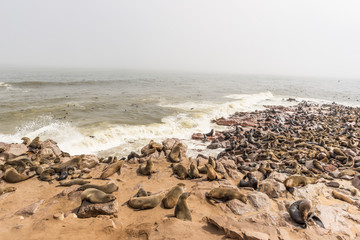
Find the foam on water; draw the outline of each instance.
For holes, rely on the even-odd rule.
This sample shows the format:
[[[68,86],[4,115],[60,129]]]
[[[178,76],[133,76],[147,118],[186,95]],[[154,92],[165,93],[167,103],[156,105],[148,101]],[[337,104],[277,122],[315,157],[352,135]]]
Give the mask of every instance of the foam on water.
[[[18,128],[15,134],[0,134],[0,141],[7,142],[21,142],[21,138],[25,136],[32,139],[38,136],[43,140],[50,138],[56,141],[62,150],[71,154],[96,153],[106,150],[110,153],[116,153],[120,155],[128,154],[131,151],[137,151],[151,140],[160,141],[170,137],[174,137],[186,140],[190,144],[191,135],[196,132],[208,132],[213,128],[220,131],[225,127],[217,126],[210,121],[220,117],[226,117],[238,111],[252,111],[258,109],[263,109],[263,105],[280,104],[291,104],[283,101],[280,97],[275,97],[269,92],[263,93],[244,95],[231,95],[225,97],[232,100],[221,103],[210,103],[212,102],[200,103],[189,102],[178,104],[164,104],[158,103],[160,107],[176,108],[183,111],[171,116],[164,117],[160,123],[154,123],[146,125],[105,125],[83,129],[74,127],[71,123],[54,119],[51,115],[42,116]]]

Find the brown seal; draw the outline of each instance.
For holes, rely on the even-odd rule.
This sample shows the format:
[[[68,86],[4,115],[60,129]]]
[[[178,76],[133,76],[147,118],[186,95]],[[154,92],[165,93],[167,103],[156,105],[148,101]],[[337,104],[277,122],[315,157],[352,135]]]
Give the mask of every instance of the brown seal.
[[[41,146],[40,137],[35,137],[37,138],[33,139],[29,145],[30,148],[37,149],[41,149]]]
[[[180,142],[176,143],[174,147],[172,149],[169,155],[169,160],[172,162],[178,162],[182,161],[181,150],[181,149],[183,146],[184,145]]]
[[[104,170],[100,176],[100,179],[106,179],[111,176],[115,173],[118,172],[118,175],[120,175],[121,168],[124,164],[124,160],[121,160],[117,162],[112,164],[107,168]]]
[[[186,201],[189,196],[190,196],[190,192],[186,192],[186,193],[181,194],[178,201],[177,201],[175,209],[175,217],[182,220],[187,221],[192,221],[191,213],[189,209]]]
[[[291,176],[286,179],[285,178],[284,184],[287,190],[291,193],[293,193],[294,189],[294,187],[301,186],[305,186],[308,184],[314,184],[318,182],[318,179],[312,177],[298,176]]]
[[[308,216],[312,208],[312,206],[311,202],[307,199],[303,199],[295,202],[291,205],[289,209],[289,213],[291,217],[296,223],[300,224],[302,228],[306,228],[307,227],[307,223]]]
[[[21,143],[27,146],[29,145],[31,141],[30,142],[30,138],[26,137],[24,137],[20,139],[24,141]]]
[[[23,174],[18,173],[15,168],[9,167],[8,170],[7,168],[3,177],[4,180],[9,183],[17,183],[26,180],[35,176],[36,174],[30,176]]]
[[[153,173],[157,172],[155,171],[154,170],[154,165],[150,157],[146,162],[146,163],[140,165],[138,169],[138,173],[142,174],[143,175],[149,176],[148,178],[150,179]]]
[[[205,195],[208,199],[212,199],[216,201],[216,202],[220,202],[217,200],[228,201],[233,199],[237,199],[243,202],[243,203],[247,203],[247,198],[244,194],[240,193],[238,189],[233,188],[219,187],[220,188],[215,188]]]
[[[190,165],[189,172],[189,176],[191,179],[200,178],[201,178],[200,173],[199,175],[199,171],[196,165],[192,162]]]
[[[39,177],[40,180],[42,181],[46,181],[51,182],[54,178],[51,176],[54,175],[55,173],[56,172],[52,169],[47,169],[43,170],[42,169],[43,168],[39,167],[38,166],[37,171],[35,172],[40,172]],[[38,170],[40,168],[41,170],[39,170]]]
[[[81,193],[81,200],[83,201],[85,200],[92,203],[105,203],[110,202],[116,199],[116,198],[114,195],[105,193],[100,190],[92,188],[88,188],[90,189],[87,189]]]
[[[114,183],[110,183],[108,184],[103,185],[87,184],[83,185],[79,187],[76,191],[83,191],[89,188],[94,188],[103,191],[105,193],[110,194],[118,190],[118,186]]]
[[[16,191],[16,188],[14,187],[6,187],[4,188],[0,188],[0,195],[10,192]]]
[[[179,179],[183,179],[187,178],[188,174],[188,172],[186,168],[181,164],[175,164],[173,163],[170,165],[173,171],[173,174],[171,175],[176,174]]]
[[[197,164],[199,172],[199,173],[206,174],[207,174],[207,170],[206,166],[200,167],[199,166],[199,161],[198,159]],[[208,157],[208,164],[212,165],[213,168],[216,169],[216,163],[214,158],[212,157]]]
[[[128,201],[128,205],[132,208],[140,210],[153,208],[157,206],[161,202],[165,195],[165,193],[163,192],[155,195],[139,197],[133,197]]]
[[[86,155],[82,155],[75,157],[68,161],[63,163],[57,164],[51,167],[52,168],[54,169],[56,173],[61,173],[65,168],[72,167],[77,167],[79,163],[84,157]]]
[[[332,194],[334,197],[334,198],[347,202],[347,203],[354,204],[355,201],[348,197],[334,190],[332,193]]]
[[[250,172],[248,173],[243,177],[238,185],[238,187],[250,187],[254,189],[255,190],[257,190],[258,186],[258,182],[256,176],[252,176],[254,175]],[[248,179],[247,183],[246,180],[246,179]]]
[[[90,181],[88,181],[81,179],[73,179],[75,180],[71,180],[66,182],[58,182],[61,184],[56,186],[58,187],[61,186],[65,186],[80,185],[84,185],[90,183]]]
[[[169,208],[173,208],[176,204],[180,196],[183,192],[185,185],[184,183],[178,183],[178,184],[172,187],[165,196],[162,201],[164,208],[171,209]]]

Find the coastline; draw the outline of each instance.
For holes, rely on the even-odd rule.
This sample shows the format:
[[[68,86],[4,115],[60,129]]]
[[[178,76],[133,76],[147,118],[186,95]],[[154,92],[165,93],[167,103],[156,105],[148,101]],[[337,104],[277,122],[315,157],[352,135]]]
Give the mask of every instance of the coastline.
[[[294,106],[269,106],[261,111],[236,113],[228,118],[216,119],[217,124],[229,126],[227,130],[219,131],[208,137],[206,144],[199,144],[212,148],[217,157],[217,172],[225,176],[225,180],[215,181],[205,181],[206,175],[202,175],[201,179],[189,179],[181,180],[171,175],[169,156],[174,143],[170,148],[136,158],[125,159],[120,176],[115,174],[108,178],[120,188],[114,194],[119,205],[117,214],[83,219],[78,218],[74,215],[81,202],[77,187],[55,188],[57,181],[52,184],[34,178],[13,184],[2,181],[0,187],[13,186],[17,188],[15,192],[6,193],[0,197],[0,201],[2,212],[0,216],[1,236],[14,239],[62,239],[76,239],[81,234],[83,238],[92,239],[103,237],[111,239],[133,238],[148,239],[181,239],[185,238],[194,239],[204,238],[211,239],[221,239],[225,236],[232,238],[274,239],[278,237],[282,239],[324,238],[333,239],[355,239],[360,237],[356,232],[360,221],[358,185],[352,183],[360,176],[356,169],[360,166],[359,121],[359,109],[334,104],[320,105],[302,102]],[[172,217],[174,210],[160,207],[141,211],[133,211],[129,206],[119,206],[128,200],[141,187],[153,193],[164,191],[181,182],[185,183],[186,191],[193,192],[187,202],[192,212],[193,222],[186,222]],[[288,214],[287,205],[304,197],[312,201],[314,209],[325,226],[325,230],[312,223],[304,230],[294,223]],[[248,197],[248,204],[243,204],[237,199],[213,205],[206,200],[205,193],[218,186],[236,188]],[[76,166],[78,170],[90,172],[92,183],[103,184],[108,181],[95,179],[108,164],[101,162],[98,156],[86,156],[82,166]],[[286,177],[299,173],[309,177],[316,175],[320,182],[296,188],[293,196],[287,192],[283,184]],[[64,162],[76,156],[66,157],[54,143],[41,139],[38,153],[44,157],[52,154]],[[206,163],[208,155],[200,156],[205,151],[200,149],[185,149],[182,163],[187,169],[192,161],[199,162],[200,166]],[[30,157],[36,152],[25,145],[17,144],[10,148],[4,142],[0,147],[5,145],[4,153],[18,153],[1,162],[3,164],[23,152]],[[152,157],[157,172],[149,179],[136,173],[137,166]],[[249,188],[238,188],[239,181],[249,172],[254,172],[262,188],[256,190]],[[25,216],[24,214],[14,215],[17,210],[43,200],[31,215]],[[335,190],[352,199],[355,204],[350,204],[334,198],[331,192]],[[272,163],[270,176],[258,169],[261,163]],[[194,133],[193,138],[202,141],[203,133]],[[328,182],[337,182],[340,187],[336,188],[327,186]],[[43,166],[51,168],[54,164],[52,158]],[[319,161],[323,170],[314,167],[314,160]],[[296,150],[300,152],[288,155],[282,152],[292,152]],[[55,215],[63,215],[64,219],[55,219]],[[332,134],[324,135],[327,127]],[[337,154],[335,148],[340,149],[343,154]],[[280,149],[285,145],[289,145],[289,149]],[[351,168],[351,173],[341,172]],[[349,161],[352,157],[353,163],[351,167]],[[290,162],[296,160],[295,166]],[[261,136],[255,135],[258,130]],[[298,167],[303,170],[297,173]],[[290,131],[289,126],[295,126]],[[328,161],[321,162],[326,157]],[[283,163],[285,168],[279,168]],[[236,130],[235,125],[241,129]]]

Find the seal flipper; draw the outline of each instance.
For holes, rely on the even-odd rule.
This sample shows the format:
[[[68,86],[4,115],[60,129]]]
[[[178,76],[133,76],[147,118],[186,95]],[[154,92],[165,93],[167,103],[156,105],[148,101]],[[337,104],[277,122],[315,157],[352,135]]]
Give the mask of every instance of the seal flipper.
[[[83,204],[83,202],[86,200],[82,200],[81,204],[78,209],[76,213],[77,216],[78,214],[78,213]]]
[[[295,188],[293,187],[286,187],[286,190],[289,192],[293,195]]]
[[[124,206],[128,204],[129,200],[125,202],[120,206]]]
[[[121,172],[121,167],[117,172],[118,176],[120,176]]]
[[[316,223],[316,224],[325,229],[325,227],[323,223],[320,219],[320,218],[314,215],[310,218]]]

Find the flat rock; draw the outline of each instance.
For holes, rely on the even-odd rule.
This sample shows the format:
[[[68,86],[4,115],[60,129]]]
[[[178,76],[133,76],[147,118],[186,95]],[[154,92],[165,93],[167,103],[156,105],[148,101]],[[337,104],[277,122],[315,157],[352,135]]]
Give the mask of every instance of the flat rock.
[[[329,187],[338,188],[340,187],[340,184],[337,182],[327,182],[325,185]]]
[[[80,170],[85,169],[85,168],[90,169],[94,167],[99,164],[99,159],[94,155],[85,155],[79,163],[79,168]]]
[[[180,140],[176,138],[169,138],[167,139],[166,139],[162,142],[163,148],[164,151],[171,150],[176,142]]]
[[[226,205],[234,214],[239,215],[253,211],[255,210],[253,209],[252,209],[250,205],[244,203],[237,199],[233,199],[233,200],[226,202]]]
[[[5,144],[5,149],[4,153],[6,153],[10,155],[13,155],[18,156],[24,154],[28,151],[28,148],[23,144],[7,144],[6,146]]]
[[[267,179],[273,179],[277,181],[282,183],[282,182],[286,181],[285,180],[288,176],[288,175],[284,173],[280,173],[273,171],[275,172],[273,172],[269,175]]]
[[[214,226],[219,229],[225,232],[226,237],[234,239],[245,239],[242,232],[241,232],[239,224],[236,220],[227,216],[207,216],[203,218],[203,222],[204,221],[210,225]]]
[[[222,159],[218,162],[221,162],[225,168],[226,169],[236,169],[237,167],[234,161],[235,160],[226,160]]]
[[[16,215],[26,216],[30,216],[34,214],[38,208],[44,201],[45,200],[41,200],[39,201],[29,205],[22,209],[18,210],[15,214]]]
[[[263,181],[262,180],[259,186],[259,191],[264,193],[266,194],[271,198],[278,198],[285,195],[286,191],[285,185],[273,179],[267,179]]]
[[[252,193],[247,196],[250,203],[253,206],[257,209],[269,209],[270,205],[270,201],[269,196],[261,192],[255,192],[253,193]]]
[[[80,218],[84,218],[95,217],[99,215],[112,215],[118,212],[118,202],[114,201],[106,203],[100,203],[94,204],[89,202],[85,200],[79,209],[77,216]]]
[[[46,141],[41,142],[41,149],[40,153],[41,155],[45,155],[47,156],[52,155],[58,157],[62,154],[62,152],[58,146],[56,142],[50,139],[44,140]]]
[[[264,233],[251,231],[243,230],[243,234],[245,238],[245,239],[250,240],[266,240],[270,239],[270,236],[268,234]]]

